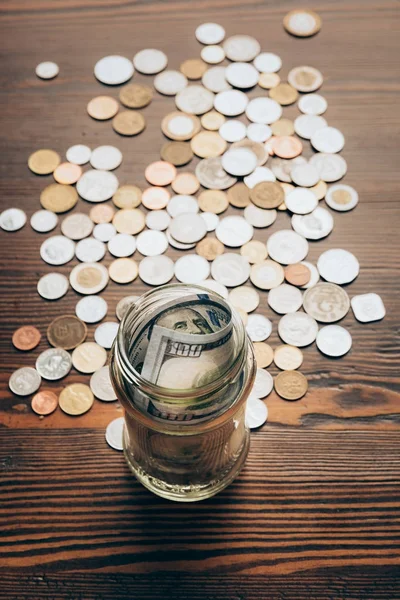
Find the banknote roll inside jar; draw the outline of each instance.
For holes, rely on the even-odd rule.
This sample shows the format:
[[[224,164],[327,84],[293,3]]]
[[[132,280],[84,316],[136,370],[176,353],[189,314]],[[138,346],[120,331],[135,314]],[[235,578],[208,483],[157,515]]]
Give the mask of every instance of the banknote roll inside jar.
[[[245,461],[249,447],[249,431],[245,421],[245,405],[253,383],[256,370],[252,347],[240,317],[221,296],[198,286],[175,284],[160,287],[145,294],[129,308],[122,321],[111,352],[111,378],[117,395],[125,410],[124,451],[130,469],[143,485],[160,496],[177,501],[196,501],[210,497],[222,490],[235,478]]]

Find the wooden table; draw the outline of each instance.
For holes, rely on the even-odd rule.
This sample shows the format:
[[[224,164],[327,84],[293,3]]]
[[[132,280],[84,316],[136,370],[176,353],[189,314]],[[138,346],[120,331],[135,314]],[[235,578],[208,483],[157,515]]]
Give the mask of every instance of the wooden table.
[[[384,321],[362,325],[350,314],[343,320],[354,338],[351,353],[337,362],[322,356],[314,347],[306,348],[303,370],[311,386],[306,398],[296,403],[284,402],[273,393],[268,397],[269,423],[252,434],[251,450],[245,467],[233,485],[212,500],[190,505],[174,504],[149,494],[129,473],[122,455],[105,445],[105,425],[123,412],[119,404],[96,402],[89,414],[74,419],[59,411],[41,420],[30,410],[30,398],[13,397],[7,386],[9,376],[17,367],[33,365],[39,353],[48,347],[44,331],[56,315],[73,313],[78,296],[71,288],[60,302],[46,302],[35,292],[38,277],[54,269],[40,260],[39,249],[45,236],[32,231],[29,224],[15,234],[0,232],[2,270],[1,291],[1,462],[2,468],[1,527],[1,598],[40,599],[190,598],[195,599],[398,598],[399,532],[399,358],[397,298],[400,290],[398,272],[398,134],[398,3],[392,0],[358,2],[321,0],[314,6],[323,19],[322,31],[313,39],[294,39],[281,28],[285,12],[301,6],[294,2],[221,0],[193,2],[128,2],[97,0],[40,0],[34,3],[4,1],[0,20],[3,57],[1,64],[1,207],[22,207],[30,217],[39,207],[39,193],[53,178],[33,176],[26,165],[29,154],[39,148],[53,148],[62,154],[75,143],[118,145],[125,157],[118,171],[119,182],[144,184],[144,167],[159,157],[161,116],[174,109],[174,99],[157,96],[144,112],[148,128],[138,138],[120,138],[108,122],[95,122],[86,114],[86,103],[101,92],[117,97],[118,89],[104,87],[93,78],[94,62],[108,54],[132,55],[144,47],[159,47],[167,53],[171,69],[186,58],[199,56],[200,46],[194,38],[195,26],[208,20],[224,24],[228,34],[245,33],[259,38],[263,50],[276,52],[283,58],[282,78],[296,65],[309,64],[319,68],[326,78],[322,91],[329,103],[327,119],[346,134],[345,156],[349,169],[345,181],[359,190],[360,204],[353,213],[335,214],[335,229],[327,239],[310,245],[309,259],[315,262],[322,250],[339,246],[354,252],[361,262],[361,274],[348,288],[349,294],[380,292],[388,313]],[[11,346],[11,333],[22,324],[36,324],[44,335],[38,349],[22,354]],[[109,303],[109,318],[113,320],[116,302],[125,295],[143,293],[147,287],[138,280],[126,287],[111,283],[103,295]],[[35,77],[34,68],[42,60],[53,60],[60,65],[60,75],[48,83]],[[272,228],[255,232],[258,239],[266,240],[270,232],[289,226],[289,215],[281,214]],[[276,347],[278,316],[268,309],[264,292],[261,310],[274,321],[271,344]],[[45,386],[60,391],[66,383],[89,380],[73,370],[66,380]],[[294,106],[284,110],[289,119],[299,114]],[[80,200],[76,210],[89,212],[89,204]],[[75,261],[58,269],[68,274]],[[152,80],[135,74],[135,82]],[[168,251],[176,259],[182,252]]]

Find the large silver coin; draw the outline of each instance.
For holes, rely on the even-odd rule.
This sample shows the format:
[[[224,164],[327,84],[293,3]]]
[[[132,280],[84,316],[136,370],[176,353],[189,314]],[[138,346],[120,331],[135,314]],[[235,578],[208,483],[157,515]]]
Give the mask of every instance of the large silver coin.
[[[316,153],[311,157],[309,162],[316,167],[322,180],[328,183],[337,181],[345,175],[347,171],[347,164],[344,158],[338,154]]]
[[[168,246],[168,239],[164,232],[159,231],[145,230],[138,235],[136,239],[136,243],[138,251],[144,256],[155,256],[163,254],[167,250]]]
[[[303,299],[301,291],[294,286],[284,283],[270,290],[268,296],[268,304],[273,310],[279,314],[284,314],[296,312],[302,305]]]
[[[109,145],[104,145],[96,148],[92,151],[90,161],[91,166],[95,169],[100,170],[109,171],[113,170],[118,167],[121,163],[123,158],[121,151],[117,148],[113,146]]]
[[[306,239],[315,240],[321,239],[327,236],[333,230],[334,222],[333,218],[329,211],[328,211],[322,207],[318,207],[309,214],[305,215],[294,214],[291,221],[294,231],[306,238]]]
[[[204,257],[193,254],[180,257],[175,263],[175,275],[178,281],[189,284],[194,283],[198,283],[206,279],[210,273],[210,266],[208,261]]]
[[[46,350],[40,354],[36,361],[36,369],[41,376],[42,377],[47,380],[58,380],[66,376],[72,368],[72,362],[71,355],[65,350],[61,348],[51,348]]]
[[[311,137],[311,144],[317,151],[327,153],[335,153],[340,152],[343,148],[345,143],[345,139],[342,133],[337,128],[331,127],[326,127],[317,130]]]
[[[304,114],[297,117],[294,122],[294,128],[297,135],[302,138],[310,140],[317,130],[328,126],[327,122],[324,117],[313,115]]]
[[[306,257],[308,252],[308,243],[305,238],[291,230],[282,230],[276,232],[270,236],[267,242],[267,248],[269,256],[274,260],[279,263],[288,265],[298,263]]]
[[[129,80],[132,76],[134,72],[134,67],[132,61],[125,57],[117,55],[110,55],[99,60],[96,64],[94,69],[94,73],[97,79],[101,82],[108,85],[119,85]]]
[[[107,365],[94,372],[90,380],[90,387],[92,392],[97,399],[104,401],[113,401],[117,400],[117,397],[111,383],[109,366]]]
[[[127,234],[118,234],[113,237],[109,241],[107,246],[110,253],[117,258],[126,257],[133,255],[136,249],[136,242],[134,236]]]
[[[105,201],[111,198],[116,192],[119,186],[118,178],[112,173],[108,171],[98,170],[93,169],[85,172],[78,181],[76,187],[79,195],[85,200],[96,203]]]
[[[248,104],[249,100],[246,94],[238,90],[223,90],[216,95],[214,99],[214,108],[219,112],[225,116],[238,116],[244,112]]]
[[[176,94],[175,100],[177,108],[185,113],[198,115],[203,114],[212,109],[214,101],[214,94],[201,85],[189,85]]]
[[[250,394],[260,399],[264,398],[270,394],[273,388],[273,379],[269,372],[264,369],[257,368],[255,380]]]
[[[135,54],[133,58],[133,62],[135,69],[141,73],[149,75],[158,73],[167,67],[168,59],[164,52],[157,49],[144,49]]]
[[[250,64],[243,62],[237,62],[235,63],[231,63],[226,69],[225,76],[228,82],[233,86],[237,88],[245,89],[253,87],[257,85],[259,77],[259,73],[255,67]]]
[[[235,287],[243,284],[249,278],[250,272],[250,265],[247,258],[233,253],[224,253],[216,258],[212,263],[211,268],[211,273],[213,278],[220,283],[228,287]]]
[[[351,252],[341,249],[331,249],[322,253],[319,258],[317,263],[317,267],[321,276],[327,281],[341,285],[352,282],[358,275],[360,268],[358,260]]]
[[[225,35],[225,29],[220,25],[216,23],[208,22],[210,23],[204,23],[198,26],[195,31],[195,35],[198,41],[203,44],[208,45],[218,44],[224,39]]]
[[[166,210],[154,210],[147,213],[146,218],[146,226],[150,229],[158,231],[164,231],[168,228],[170,224],[171,218]]]
[[[54,265],[60,265],[65,264],[74,258],[75,251],[75,243],[65,236],[57,235],[58,236],[53,236],[45,240],[40,247],[40,255],[43,260],[49,264]]]
[[[180,215],[189,213],[194,214],[199,213],[199,205],[197,200],[195,197],[187,195],[179,195],[179,194],[172,197],[169,201],[167,207],[167,212],[171,218],[175,218]]]
[[[40,386],[41,382],[41,377],[38,372],[34,368],[28,367],[23,367],[14,372],[11,376],[9,380],[9,386],[12,392],[17,395],[22,396],[26,396],[32,394],[38,390]]]
[[[316,340],[316,344],[319,350],[325,354],[332,357],[339,357],[349,352],[352,344],[352,338],[349,332],[343,327],[336,325],[330,325],[323,327],[319,331]]]
[[[37,287],[38,293],[44,298],[48,300],[55,300],[60,298],[64,296],[67,292],[69,287],[69,283],[68,279],[64,275],[57,273],[50,273],[41,277],[38,282]]]
[[[0,215],[0,226],[3,230],[8,231],[16,231],[20,229],[25,225],[27,218],[25,212],[18,208],[10,208],[3,211]]]
[[[91,154],[91,150],[87,145],[78,144],[71,147],[67,150],[66,155],[67,161],[73,164],[82,165],[87,163],[90,159]]]
[[[274,209],[262,209],[250,203],[244,210],[243,214],[245,219],[248,223],[254,227],[259,228],[264,228],[268,227],[274,223],[277,217],[277,211]]]
[[[162,255],[158,256],[150,256],[143,259],[139,264],[139,277],[146,283],[153,286],[159,286],[167,283],[174,277],[174,262],[167,256]]]
[[[94,225],[92,221],[87,214],[80,213],[76,213],[66,216],[61,224],[61,231],[63,235],[75,241],[84,239],[90,235],[93,229]]]
[[[288,193],[285,198],[285,203],[288,210],[295,214],[304,215],[312,212],[318,205],[318,200],[314,193],[310,190],[302,187],[298,187]]]
[[[227,58],[232,61],[239,61],[248,62],[254,59],[259,54],[261,49],[258,41],[253,37],[246,35],[236,35],[228,38],[224,41],[223,46]]]
[[[216,229],[216,234],[217,239],[227,246],[232,247],[240,247],[252,239],[253,235],[253,228],[243,217],[234,215],[232,216],[225,217],[221,219]]]
[[[318,331],[318,325],[315,319],[303,312],[296,312],[292,313],[288,313],[281,318],[278,325],[278,331],[279,335],[284,342],[290,345],[298,347],[303,347],[308,345],[315,341]]]
[[[326,99],[322,96],[318,94],[311,94],[313,93],[301,96],[298,102],[298,107],[301,112],[308,115],[319,115],[323,114],[326,110],[328,106]]]
[[[164,95],[171,96],[175,95],[184,89],[188,85],[188,81],[185,75],[178,71],[173,70],[169,70],[158,74],[155,78],[153,83],[156,90],[160,93]]]
[[[254,123],[264,124],[269,125],[280,119],[282,112],[282,108],[280,104],[271,98],[263,97],[258,97],[250,100],[246,108],[246,115],[249,120]]]
[[[233,148],[224,153],[222,157],[222,165],[226,172],[234,176],[243,176],[251,174],[257,166],[257,155],[248,148]]]
[[[199,241],[207,234],[207,228],[204,220],[197,214],[192,214],[184,213],[175,217],[171,222],[169,229],[170,233],[174,238],[176,240],[182,243],[194,243]],[[160,232],[152,232],[155,233],[160,233],[160,235],[165,235]]]
[[[350,301],[347,293],[343,288],[331,283],[319,283],[304,292],[303,303],[304,309],[307,313],[318,321],[326,323],[331,323],[342,319],[348,312],[350,308]]]

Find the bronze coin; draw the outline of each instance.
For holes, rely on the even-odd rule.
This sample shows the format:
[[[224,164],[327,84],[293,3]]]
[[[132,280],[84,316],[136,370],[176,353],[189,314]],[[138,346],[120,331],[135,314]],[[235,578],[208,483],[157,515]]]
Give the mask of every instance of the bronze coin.
[[[121,112],[114,117],[112,124],[115,131],[120,134],[126,136],[132,136],[136,135],[140,133],[144,130],[146,124],[143,115],[137,111],[130,110]]]
[[[306,377],[298,371],[292,370],[294,371],[283,371],[276,376],[274,382],[274,386],[277,393],[283,398],[287,400],[298,400],[306,394],[308,387],[308,383]]]
[[[151,88],[145,85],[139,84],[128,84],[121,89],[119,95],[120,102],[125,106],[129,108],[142,108],[148,105],[152,100],[153,96],[153,92]]]
[[[53,391],[49,390],[42,390],[34,395],[31,401],[31,405],[32,409],[36,414],[45,416],[51,414],[58,406],[58,397]]]
[[[285,275],[285,279],[291,284],[295,286],[301,286],[306,285],[309,281],[311,277],[311,271],[306,265],[299,263],[293,264],[286,266],[284,270]]]
[[[115,116],[119,109],[119,105],[117,101],[113,98],[108,96],[99,96],[94,98],[88,103],[87,107],[87,111],[90,116],[94,119],[103,121],[110,119]]]
[[[31,154],[28,160],[28,165],[31,171],[36,174],[41,175],[47,175],[53,172],[56,168],[61,162],[59,154],[52,150],[48,149],[41,149]]]
[[[218,256],[224,253],[224,245],[218,240],[214,238],[209,238],[207,237],[197,243],[196,248],[196,253],[210,261],[214,260]]]
[[[270,126],[274,136],[290,136],[294,134],[294,126],[293,122],[289,119],[285,118],[281,118]]]
[[[12,343],[18,350],[27,351],[31,350],[36,347],[39,343],[41,338],[41,334],[37,328],[33,326],[23,326],[15,331],[12,337]]]
[[[277,207],[284,202],[285,196],[284,190],[278,182],[264,181],[259,183],[253,188],[250,191],[250,199],[257,207],[265,209],[272,209]]]
[[[299,95],[298,91],[294,88],[288,83],[280,83],[271,89],[270,88],[269,96],[280,104],[280,105],[285,106],[292,104],[297,101]]]
[[[44,209],[57,213],[62,213],[67,211],[74,207],[78,200],[78,194],[76,190],[73,186],[54,183],[42,190],[40,197],[40,203]]]
[[[47,332],[47,337],[50,344],[55,347],[59,347],[68,350],[74,349],[86,339],[87,333],[87,327],[79,318],[73,315],[63,315],[53,320],[48,327]]]
[[[140,188],[135,185],[131,185],[127,184],[119,187],[117,191],[114,195],[112,199],[113,203],[119,208],[124,209],[129,209],[136,208],[140,205],[142,196],[142,192]]]
[[[233,206],[239,208],[244,208],[248,206],[250,202],[249,188],[243,183],[237,183],[227,190],[227,195],[229,203]]]
[[[181,63],[180,70],[187,78],[191,80],[195,80],[200,79],[208,68],[208,66],[205,62],[200,59],[189,59]]]
[[[91,209],[89,214],[90,218],[95,224],[108,223],[112,221],[115,211],[113,207],[109,205],[105,204],[97,204]]]
[[[173,141],[171,142],[166,142],[162,147],[160,152],[162,160],[166,161],[176,166],[181,166],[186,164],[191,161],[193,157],[193,153],[189,143],[182,142],[178,141]]]

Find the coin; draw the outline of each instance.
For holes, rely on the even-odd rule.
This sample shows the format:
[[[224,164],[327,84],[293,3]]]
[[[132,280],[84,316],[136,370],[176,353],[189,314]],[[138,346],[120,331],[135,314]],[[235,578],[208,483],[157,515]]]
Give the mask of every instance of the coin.
[[[72,184],[76,183],[82,174],[82,170],[80,166],[66,162],[57,166],[53,174],[54,178],[58,183],[65,184]]]
[[[142,196],[142,192],[138,186],[134,185],[124,185],[118,188],[112,199],[114,204],[119,208],[124,209],[129,209],[136,208],[140,205]]]
[[[278,102],[270,98],[262,97],[257,97],[249,101],[246,108],[246,115],[251,122],[270,125],[282,117],[282,108]]]
[[[223,61],[225,57],[225,53],[222,47],[218,45],[211,45],[203,48],[200,53],[201,57],[206,63],[211,64],[217,64]]]
[[[179,194],[172,197],[169,202],[167,207],[167,211],[170,216],[174,218],[179,215],[187,213],[196,214],[199,212],[199,206],[197,200],[193,196],[185,195],[179,195]]]
[[[116,234],[108,243],[108,249],[110,253],[114,256],[119,258],[131,256],[135,252],[136,248],[136,242],[134,237],[130,235],[126,234]]]
[[[216,111],[212,109],[211,111],[202,115],[201,119],[201,123],[204,129],[212,131],[218,131],[225,122],[225,117]]]
[[[118,55],[110,55],[101,59],[95,64],[94,71],[95,77],[102,83],[109,85],[118,85],[124,83],[131,78],[134,72],[134,67],[131,60]]]
[[[74,348],[72,355],[72,362],[74,367],[79,371],[83,373],[93,373],[102,367],[105,363],[107,359],[107,354],[106,350],[94,342],[86,342]],[[60,406],[61,404],[61,395],[60,397]]]
[[[287,344],[299,347],[307,346],[308,345],[315,341],[318,331],[318,326],[316,321],[310,316],[305,313],[299,312],[285,314],[280,320],[278,326],[278,333],[282,340]]]
[[[41,382],[41,377],[38,372],[34,368],[28,367],[24,367],[17,370],[10,376],[8,384],[11,391],[15,394],[21,396],[26,396],[32,394],[38,390],[40,386]]]
[[[221,25],[214,23],[203,23],[197,27],[195,31],[195,35],[198,41],[203,44],[208,44],[208,45],[221,43],[225,36],[225,29]]]
[[[308,387],[308,383],[306,377],[301,373],[297,371],[290,371],[286,370],[278,374],[275,379],[274,384],[275,390],[278,394],[280,396],[286,400],[292,400],[290,401],[298,400],[306,394]]]
[[[66,263],[73,259],[75,251],[75,245],[73,241],[63,236],[52,236],[46,239],[42,244],[40,248],[40,255],[43,260],[49,264],[58,266]]]
[[[187,86],[188,82],[186,77],[181,72],[173,70],[169,70],[158,74],[154,79],[153,84],[156,90],[160,93],[169,96],[176,95],[180,91]]]
[[[218,256],[224,253],[224,247],[222,243],[218,240],[213,238],[205,238],[196,244],[196,253],[210,261],[214,260]]]
[[[246,426],[252,429],[258,428],[263,425],[266,421],[268,417],[268,407],[263,401],[259,399],[254,396],[250,395],[247,400],[245,412],[245,420]]]
[[[116,322],[108,321],[98,325],[94,333],[95,342],[105,349],[110,349],[112,345],[117,334],[119,325]]]
[[[238,88],[245,89],[253,87],[257,85],[259,77],[259,73],[256,68],[252,65],[245,62],[236,62],[232,63],[226,68],[225,75],[226,80],[233,86]]]
[[[44,209],[57,213],[65,212],[74,207],[78,200],[78,195],[76,191],[72,186],[55,183],[48,186],[41,192],[40,198],[40,202]]]
[[[259,241],[255,240],[250,240],[252,241],[248,242],[241,247],[240,252],[242,256],[246,257],[251,264],[260,263],[265,260],[267,256],[267,252],[265,244]]]
[[[161,126],[162,131],[167,137],[177,141],[183,141],[191,139],[201,128],[200,120],[195,116],[176,111],[168,114],[162,119]]]
[[[284,314],[296,312],[302,305],[303,300],[301,291],[295,287],[284,283],[272,289],[271,289],[268,295],[268,304],[277,314]]]
[[[250,197],[248,188],[245,184],[240,182],[236,184],[229,189],[227,193],[227,199],[232,206],[239,208],[244,208],[250,204]]]
[[[154,256],[163,254],[167,250],[168,246],[168,240],[164,232],[159,231],[145,230],[140,233],[137,238],[136,241],[138,251],[144,256]]]
[[[238,120],[234,119],[231,119],[227,121],[220,127],[219,132],[222,138],[228,142],[234,142],[239,141],[245,138],[247,130],[245,124]]]
[[[370,322],[380,320],[384,318],[386,311],[381,297],[375,293],[368,293],[365,294],[353,296],[351,300],[351,304],[354,315],[357,320],[361,322]]]
[[[121,135],[128,136],[133,136],[138,134],[142,132],[146,126],[146,122],[143,116],[140,112],[132,110],[129,110],[118,113],[114,118],[112,124],[114,130]]]
[[[248,322],[246,326],[246,330],[252,342],[258,342],[265,341],[270,335],[272,331],[272,325],[271,321],[262,315],[256,314],[251,314],[248,318]]]
[[[260,182],[251,189],[250,194],[250,198],[253,203],[260,208],[267,209],[277,208],[285,199],[285,194],[280,184],[275,182]]]
[[[127,258],[118,258],[111,263],[109,267],[109,275],[111,279],[117,283],[130,283],[137,277],[138,273],[138,267],[136,263],[133,259]]]
[[[230,84],[226,81],[225,76],[225,67],[222,66],[210,67],[203,75],[202,78],[202,83],[205,88],[212,92],[217,93],[227,90],[231,89]]]
[[[291,212],[296,214],[303,215],[312,212],[318,205],[318,201],[315,195],[309,190],[305,188],[301,187],[297,187],[288,194],[285,198],[285,202],[286,206]]]
[[[72,146],[68,149],[66,153],[66,157],[69,162],[74,164],[81,165],[86,164],[90,159],[91,154],[91,150],[88,146],[80,144]]]
[[[119,105],[117,101],[113,98],[109,96],[99,96],[94,98],[88,103],[87,107],[87,111],[89,115],[93,118],[97,120],[106,120],[110,119],[116,115],[119,109]]]
[[[318,14],[311,10],[305,9],[297,10],[293,10],[286,14],[283,21],[283,25],[286,30],[293,35],[300,37],[308,37],[316,34],[321,28],[321,19]]]
[[[320,275],[327,281],[341,285],[352,282],[358,275],[360,268],[358,260],[351,252],[341,249],[330,249],[321,254],[318,260],[317,265]]]
[[[285,279],[291,284],[295,286],[304,286],[310,281],[311,275],[310,269],[303,263],[298,263],[289,265],[284,269]]]
[[[227,151],[222,157],[222,165],[226,172],[234,176],[242,176],[247,175],[254,171],[257,165],[257,157],[254,152],[246,148],[235,148]]]
[[[135,54],[133,58],[133,63],[135,68],[141,73],[149,75],[158,73],[167,67],[168,59],[165,53],[157,49],[144,49]]]
[[[227,194],[220,190],[205,190],[199,195],[198,200],[199,206],[202,211],[219,214],[226,210],[228,206],[228,201]]]
[[[91,263],[100,261],[104,256],[106,251],[106,247],[103,242],[92,237],[89,237],[77,243],[75,250],[75,254],[78,259],[79,260],[86,263]]]
[[[280,57],[273,53],[263,52],[254,59],[253,63],[257,70],[261,73],[273,73],[280,70],[282,65],[282,61]]]
[[[193,157],[193,153],[191,148],[188,143],[182,142],[172,141],[174,142],[168,142],[163,145],[160,152],[162,160],[170,163],[175,166],[181,166],[186,164],[191,161]]]
[[[194,136],[191,141],[191,148],[194,153],[201,158],[207,158],[219,156],[227,149],[227,143],[216,131],[202,131]]]
[[[76,188],[80,196],[85,200],[92,202],[102,202],[111,198],[117,191],[119,183],[117,177],[112,173],[107,171],[91,169],[85,172],[77,183]],[[64,211],[59,211],[55,210],[55,212],[62,212]]]
[[[75,240],[80,240],[90,235],[93,229],[93,223],[89,216],[83,213],[75,213],[66,217],[65,217],[61,224],[61,231],[64,235],[70,239]]]
[[[36,67],[35,72],[38,77],[45,80],[52,79],[58,75],[59,71],[59,66],[55,63],[51,61],[40,62]]]
[[[225,116],[238,116],[244,112],[249,102],[249,100],[246,94],[238,90],[227,89],[217,93],[214,99],[214,108],[219,112]],[[224,70],[224,78],[225,76],[225,68]]]
[[[119,301],[116,307],[116,315],[119,320],[122,320],[129,308],[137,302],[139,298],[139,296],[134,296],[130,295],[123,298]],[[143,259],[140,264],[146,260],[148,259]],[[164,258],[168,258],[166,257],[161,257]]]
[[[87,412],[92,406],[94,401],[94,397],[88,385],[78,383],[74,383],[63,389],[59,397],[59,404],[61,409],[67,414],[73,416],[81,415]]]
[[[309,162],[316,167],[319,172],[321,179],[326,182],[334,182],[342,178],[347,173],[347,164],[344,158],[338,154],[316,153],[311,157]]]
[[[270,236],[267,242],[267,250],[270,257],[277,262],[287,265],[297,263],[303,260],[306,256],[308,252],[308,242],[303,237],[291,230],[282,230],[276,232]]]
[[[247,126],[246,131],[247,138],[255,142],[260,143],[264,142],[269,139],[272,135],[272,129],[269,125],[254,123],[252,123]]]
[[[207,112],[213,108],[214,98],[214,94],[201,85],[190,85],[179,91],[175,98],[175,102],[178,109],[189,114],[200,115]]]
[[[142,108],[148,105],[152,101],[153,93],[152,89],[146,85],[138,84],[128,84],[121,89],[119,95],[119,99],[121,103],[125,106],[129,108]]]
[[[285,159],[292,159],[298,156],[302,152],[303,148],[302,142],[298,139],[291,136],[278,136],[271,139],[274,154],[279,157]]]
[[[121,163],[123,158],[121,151],[117,148],[113,146],[106,145],[95,148],[92,152],[90,161],[92,168],[107,171],[113,170],[118,167]]]
[[[337,185],[330,186],[326,194],[325,199],[327,205],[331,208],[337,211],[341,212],[348,211],[354,208],[358,203],[359,198],[357,193],[355,189],[350,186],[342,184],[335,184]]]
[[[316,185],[320,180],[319,173],[315,166],[305,163],[293,165],[291,172],[291,179],[296,185],[309,188]]]
[[[75,307],[75,311],[78,318],[82,321],[86,323],[94,323],[99,321],[105,317],[108,310],[108,306],[105,300],[99,296],[93,295],[89,295],[84,297],[78,301]],[[84,339],[79,342],[80,344]]]
[[[93,223],[98,224],[107,223],[111,222],[114,215],[115,211],[112,206],[108,205],[102,205],[98,204],[100,205],[93,206],[89,212],[89,216]]]
[[[286,371],[290,371],[295,370],[300,367],[303,361],[303,354],[300,349],[294,346],[286,345],[281,345],[275,349],[274,354],[274,362],[277,367],[282,370]]]
[[[118,399],[113,388],[110,377],[110,369],[108,365],[102,367],[98,370],[94,372],[90,379],[90,388],[95,397],[103,401],[113,401]]]
[[[47,329],[47,339],[52,346],[61,348],[65,350],[69,350],[73,349],[84,341],[87,335],[87,327],[80,319],[72,315],[63,315],[54,319],[49,325]]]
[[[211,189],[226,190],[236,183],[237,179],[226,173],[222,166],[222,162],[220,157],[216,157],[214,158],[209,158],[201,160],[196,166],[195,172],[198,180],[203,187]]]
[[[58,380],[66,376],[71,369],[72,363],[70,354],[64,348],[51,348],[46,350],[39,355],[36,361],[36,369],[42,378],[53,381]]]
[[[327,236],[332,231],[334,223],[333,218],[329,211],[321,207],[318,207],[307,215],[292,215],[292,226],[295,231],[307,239],[316,240]]]
[[[105,437],[107,442],[110,447],[116,450],[121,451],[123,450],[123,443],[124,421],[124,417],[120,417],[115,419],[108,425],[105,433]]]
[[[282,267],[276,262],[268,259],[256,264],[251,267],[250,278],[253,284],[260,289],[269,290],[280,285],[284,279],[284,272]]]
[[[39,331],[36,327],[28,325],[29,326],[23,326],[19,328],[13,333],[12,340],[13,345],[19,350],[26,351],[32,350],[34,348],[38,345],[41,339],[41,335]]]
[[[145,225],[145,215],[141,210],[137,209],[121,209],[123,210],[117,211],[113,219],[113,224],[116,229],[119,233],[124,233],[134,235],[138,233],[144,229]]]
[[[230,291],[229,296],[229,300],[234,307],[243,310],[246,314],[253,311],[259,306],[260,298],[258,292],[252,288],[248,286],[240,286]]]
[[[145,172],[145,176],[148,182],[153,185],[158,186],[164,186],[168,185],[173,181],[176,176],[177,172],[175,167],[171,163],[164,161],[157,161],[147,166]]]
[[[103,242],[108,242],[116,235],[117,231],[114,225],[110,223],[106,223],[102,224],[99,224],[94,227],[93,234],[94,238],[98,241]],[[88,262],[87,260],[84,262]]]
[[[269,366],[272,362],[274,354],[274,352],[270,346],[264,342],[253,342],[253,348],[256,362],[258,368],[265,368]]]
[[[196,59],[188,59],[183,62],[180,66],[180,70],[188,79],[193,80],[201,79],[202,76],[207,69],[207,64],[203,60],[195,58]]]
[[[227,38],[224,42],[223,47],[228,59],[232,61],[240,61],[247,62],[253,60],[260,52],[260,45],[256,39],[247,35],[237,35]]]
[[[300,66],[294,68],[289,72],[288,76],[288,80],[289,84],[293,86],[297,90],[301,92],[312,92],[316,90],[321,86],[323,82],[323,78],[321,73],[316,69],[312,67],[308,66]]]
[[[87,295],[96,294],[105,288],[108,283],[109,278],[107,269],[103,265],[96,263],[83,263],[75,266],[70,273],[70,283],[73,289],[79,293]]]
[[[261,368],[257,367],[256,375],[255,380],[253,386],[251,390],[251,395],[257,398],[264,398],[270,394],[273,388],[273,379],[269,372]]]
[[[149,256],[144,258],[139,265],[139,276],[146,284],[157,286],[166,284],[174,277],[174,263],[170,258],[164,255],[159,255],[157,256]]]
[[[67,278],[63,275],[58,273],[50,273],[41,277],[38,282],[37,287],[38,293],[44,298],[48,300],[55,300],[60,298],[65,295],[67,291],[69,286],[69,282]]]
[[[296,134],[303,138],[310,140],[314,133],[320,129],[328,126],[327,122],[324,118],[320,116],[303,114],[297,117],[294,122],[294,127]]]
[[[326,111],[328,104],[325,98],[318,94],[308,94],[303,96],[299,99],[298,106],[299,110],[305,114],[312,115],[321,115]]]
[[[54,171],[61,162],[61,159],[58,153],[52,150],[46,149],[40,149],[31,154],[28,160],[28,165],[31,171],[39,175],[45,175],[53,173]]]
[[[280,83],[280,78],[278,74],[276,73],[261,73],[259,77],[258,85],[262,88],[265,89],[271,89],[276,86]]]
[[[172,190],[173,189],[177,195],[178,194],[188,195],[193,194],[197,192],[200,186],[200,182],[196,176],[189,172],[180,172],[171,183]]]
[[[45,416],[50,414],[55,411],[58,406],[58,397],[53,391],[49,390],[42,390],[34,395],[31,401],[31,408],[36,414]]]
[[[175,276],[178,281],[188,284],[195,284],[207,279],[210,273],[210,266],[207,260],[201,256],[192,254],[180,257],[175,263]]]
[[[55,228],[58,222],[58,218],[56,214],[50,211],[46,210],[40,210],[35,212],[32,216],[30,220],[31,227],[36,231],[40,233],[48,232]]]
[[[294,123],[290,119],[282,118],[277,121],[271,125],[270,130],[271,128],[271,133],[275,136],[292,136],[294,133]]]
[[[336,325],[329,325],[321,328],[318,333],[316,340],[316,345],[321,352],[332,357],[339,357],[349,352],[352,344],[352,338],[349,332],[343,327]]]
[[[162,209],[166,207],[170,198],[170,193],[165,188],[159,187],[151,187],[144,190],[142,197],[142,204],[147,208],[151,210],[158,210]]]
[[[241,216],[231,215],[233,216],[227,216],[220,220],[215,232],[218,239],[225,245],[231,247],[239,247],[250,241],[253,236],[254,231],[252,226]]]
[[[245,283],[250,274],[250,266],[248,261],[245,257],[232,253],[225,253],[213,260],[211,267],[211,273],[213,278],[218,282],[228,287],[235,287]]]
[[[345,143],[345,139],[343,135],[337,128],[331,127],[324,127],[314,132],[311,138],[311,144],[317,151],[327,153],[335,153],[340,152],[343,148]]]
[[[350,301],[348,295],[345,290],[337,285],[330,283],[317,283],[314,287],[307,289],[303,298],[303,305],[306,312],[318,321],[326,323],[331,323],[340,320],[348,313],[350,306]]]
[[[288,83],[280,83],[271,89],[269,93],[269,97],[275,100],[282,106],[286,106],[292,104],[297,101],[299,95],[297,90]]]

